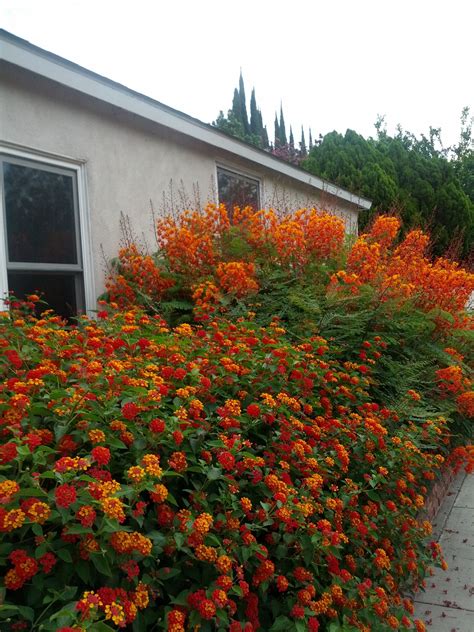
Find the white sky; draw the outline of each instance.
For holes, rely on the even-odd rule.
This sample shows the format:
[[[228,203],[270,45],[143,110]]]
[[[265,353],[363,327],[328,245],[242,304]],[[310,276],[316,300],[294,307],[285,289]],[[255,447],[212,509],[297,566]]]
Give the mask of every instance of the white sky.
[[[33,43],[206,122],[214,121],[220,109],[228,111],[242,66],[248,99],[253,85],[271,139],[275,112],[282,99],[287,130],[292,123],[296,142],[300,137],[301,124],[312,128],[314,138],[334,129],[341,132],[351,128],[367,136],[373,134],[377,114],[385,114],[389,131],[393,131],[397,123],[417,134],[428,131],[429,125],[442,128],[443,141],[449,145],[458,139],[460,110],[467,105],[474,111],[474,2],[467,0],[272,0],[202,0],[198,1],[166,0],[0,0],[0,27]]]

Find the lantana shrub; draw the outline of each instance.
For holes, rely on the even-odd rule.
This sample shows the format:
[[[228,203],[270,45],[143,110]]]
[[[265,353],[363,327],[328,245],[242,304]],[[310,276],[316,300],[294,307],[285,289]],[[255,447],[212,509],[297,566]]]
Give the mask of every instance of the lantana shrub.
[[[0,514],[2,583],[1,630],[183,630],[362,630],[423,629],[422,622],[412,622],[413,604],[404,594],[421,587],[429,564],[443,563],[439,545],[425,543],[432,527],[420,516],[428,486],[445,460],[448,438],[446,419],[433,417],[418,424],[373,401],[368,394],[373,369],[383,356],[387,344],[379,337],[360,346],[365,361],[340,361],[327,340],[317,335],[297,344],[289,341],[278,320],[263,329],[253,321],[216,319],[192,326],[185,323],[170,330],[160,317],[137,311],[103,310],[96,321],[83,318],[77,327],[66,327],[58,317],[46,314],[40,319],[12,312],[3,314],[0,324],[2,386],[0,392]],[[459,385],[460,376],[451,373],[438,376],[445,396]],[[457,465],[474,455],[466,448],[451,455]]]

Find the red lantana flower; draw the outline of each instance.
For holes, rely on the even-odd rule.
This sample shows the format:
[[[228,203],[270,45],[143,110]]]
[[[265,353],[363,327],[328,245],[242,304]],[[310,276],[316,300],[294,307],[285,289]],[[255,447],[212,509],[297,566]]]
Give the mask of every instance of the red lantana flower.
[[[55,493],[55,498],[57,506],[60,507],[67,508],[76,501],[77,496],[75,488],[71,485],[63,484],[56,488]]]

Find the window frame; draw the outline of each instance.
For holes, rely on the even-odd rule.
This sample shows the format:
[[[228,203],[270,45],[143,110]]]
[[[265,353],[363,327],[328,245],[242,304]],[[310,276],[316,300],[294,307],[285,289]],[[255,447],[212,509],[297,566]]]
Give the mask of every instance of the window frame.
[[[96,310],[96,301],[91,242],[90,218],[85,169],[85,161],[79,161],[31,149],[11,145],[0,142],[0,309],[4,310],[8,308],[3,299],[8,295],[8,272],[19,272],[23,271],[42,272],[74,273],[82,276],[83,292],[79,292],[76,284],[76,296],[83,299],[84,310],[88,315],[93,316]],[[75,264],[26,262],[8,262],[8,253],[6,214],[3,177],[3,162],[7,162],[72,177],[74,201],[74,219],[77,260]]]
[[[258,185],[257,194],[257,206],[256,210],[260,210],[263,197],[263,180],[261,177],[249,172],[240,169],[230,165],[217,162],[216,165],[215,175],[216,189],[217,204],[221,203],[219,195],[219,170],[232,176],[236,176],[244,180],[249,181]]]

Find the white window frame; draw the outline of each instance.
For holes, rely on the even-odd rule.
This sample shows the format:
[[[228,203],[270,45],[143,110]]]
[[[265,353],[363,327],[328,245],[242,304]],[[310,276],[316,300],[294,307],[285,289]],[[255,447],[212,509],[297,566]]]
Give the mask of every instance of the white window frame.
[[[61,156],[0,142],[0,155],[4,160],[10,158],[28,161],[33,167],[35,162],[45,169],[49,166],[53,168],[65,169],[74,173],[76,182],[77,193],[79,242],[82,261],[82,274],[84,290],[84,305],[86,313],[90,316],[94,316],[96,312],[96,297],[91,240],[90,216],[86,176],[86,166],[84,161],[79,161]],[[4,203],[3,178],[0,178],[0,310],[9,309],[4,300],[8,293],[8,280],[5,219],[6,215]],[[51,266],[52,271],[55,266]]]
[[[217,204],[220,204],[219,193],[218,171],[221,170],[246,180],[251,180],[258,183],[258,206],[257,210],[260,210],[262,206],[262,199],[264,199],[263,182],[263,178],[250,172],[245,171],[232,165],[219,162],[217,162],[215,172],[215,180]]]

